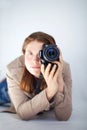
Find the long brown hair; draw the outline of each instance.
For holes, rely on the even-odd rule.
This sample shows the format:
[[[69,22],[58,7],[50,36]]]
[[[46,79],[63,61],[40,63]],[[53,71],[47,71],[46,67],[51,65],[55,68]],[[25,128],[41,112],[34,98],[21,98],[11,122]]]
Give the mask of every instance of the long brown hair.
[[[30,35],[25,39],[23,44],[22,49],[23,54],[25,54],[26,48],[27,45],[32,41],[36,40],[40,42],[42,42],[48,44],[56,44],[55,39],[50,35],[46,33],[42,32],[35,32]],[[25,91],[29,93],[33,93],[34,91],[34,84],[36,80],[34,76],[31,74],[29,72],[26,68],[25,66],[22,78],[20,84],[20,88]],[[46,87],[46,83],[44,79],[43,78],[40,89],[43,90],[44,88],[45,85]]]

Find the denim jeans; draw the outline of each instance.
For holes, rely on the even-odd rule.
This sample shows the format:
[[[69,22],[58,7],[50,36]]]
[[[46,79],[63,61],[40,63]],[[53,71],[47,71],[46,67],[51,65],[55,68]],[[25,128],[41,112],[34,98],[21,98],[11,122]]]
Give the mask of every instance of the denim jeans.
[[[4,79],[0,82],[0,105],[2,105],[6,103],[10,103],[10,99],[8,93],[7,83],[6,78]]]

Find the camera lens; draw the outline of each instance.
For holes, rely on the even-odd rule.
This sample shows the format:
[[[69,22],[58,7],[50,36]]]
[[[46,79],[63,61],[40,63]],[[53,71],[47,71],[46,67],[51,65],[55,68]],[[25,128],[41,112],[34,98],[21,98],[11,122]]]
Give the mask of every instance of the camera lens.
[[[57,47],[53,45],[49,45],[48,47],[44,48],[44,53],[43,51],[44,54],[43,55],[45,59],[45,60],[49,62],[58,60],[59,54],[58,48]]]
[[[52,59],[54,59],[55,58],[57,54],[55,49],[53,48],[51,48],[47,50],[47,56]]]

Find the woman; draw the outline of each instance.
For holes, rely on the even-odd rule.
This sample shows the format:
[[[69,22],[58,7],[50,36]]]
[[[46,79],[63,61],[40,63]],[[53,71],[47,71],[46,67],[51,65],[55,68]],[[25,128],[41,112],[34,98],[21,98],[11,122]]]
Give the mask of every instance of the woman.
[[[46,68],[44,64],[41,64],[41,60],[39,56],[39,53],[44,43],[48,44],[52,44],[56,45],[56,43],[53,37],[43,32],[36,32],[34,33],[33,33],[25,39],[22,49],[23,55],[19,57],[13,61],[8,65],[7,66],[7,79],[9,94],[11,101],[15,109],[15,112],[19,115],[21,119],[26,120],[28,120],[42,112],[49,111],[52,109],[55,114],[56,118],[59,120],[68,120],[71,114],[72,110],[72,92],[71,94],[72,88],[72,82],[69,64],[64,61],[63,62],[62,56],[60,51],[59,61],[55,61],[53,62],[54,64],[52,68],[51,69],[52,64],[50,63],[46,66]],[[39,78],[41,72],[43,76],[40,86],[40,92],[36,93],[35,94],[35,89],[37,85]],[[59,65],[58,66],[58,67],[55,66]]]

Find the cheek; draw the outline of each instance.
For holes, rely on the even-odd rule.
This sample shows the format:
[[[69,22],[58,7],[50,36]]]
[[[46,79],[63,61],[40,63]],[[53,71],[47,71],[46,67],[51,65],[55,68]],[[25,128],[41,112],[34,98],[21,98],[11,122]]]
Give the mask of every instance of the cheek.
[[[29,56],[25,54],[25,60],[30,60]]]
[[[31,63],[31,62],[30,58],[26,55],[25,56],[25,65],[30,65]]]

